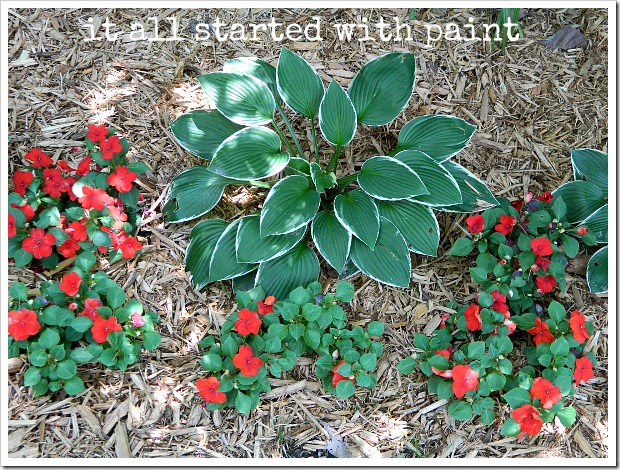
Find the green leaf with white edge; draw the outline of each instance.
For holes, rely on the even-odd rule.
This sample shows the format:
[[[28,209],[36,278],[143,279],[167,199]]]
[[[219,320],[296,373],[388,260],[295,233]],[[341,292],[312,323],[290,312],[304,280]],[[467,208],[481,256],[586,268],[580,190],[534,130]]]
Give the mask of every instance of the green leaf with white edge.
[[[280,172],[287,166],[290,155],[285,152],[281,152],[281,140],[274,130],[262,127],[249,127],[240,130],[224,141],[216,151],[209,167],[210,170],[225,177],[240,180],[255,180],[270,177]]]
[[[608,229],[609,225],[608,216],[608,204],[605,204],[589,216],[582,223],[587,226],[589,233],[594,234],[598,243],[604,244],[608,243]]]
[[[255,282],[256,278],[257,270],[254,270],[241,276],[236,277],[232,279],[232,288],[234,292],[246,291],[251,289],[255,287]]]
[[[431,206],[446,206],[462,203],[461,191],[454,177],[439,163],[431,157],[421,151],[415,150],[405,150],[396,154],[394,158],[406,164],[418,175],[425,187],[429,190],[429,194],[413,196],[414,201]]]
[[[571,159],[573,167],[574,175],[575,180],[586,180],[596,185],[602,192],[606,198],[608,194],[608,154],[594,149],[583,148],[571,150]]]
[[[333,172],[326,173],[326,172],[322,170],[319,164],[311,161],[310,166],[310,171],[312,180],[315,186],[318,193],[323,193],[327,189],[334,187],[337,183],[336,176]]]
[[[192,230],[190,236],[190,241],[185,254],[185,267],[186,271],[191,272],[193,282],[198,289],[210,282],[209,277],[209,267],[213,252],[218,241],[225,230],[230,224],[222,219],[209,219],[199,222]]]
[[[589,289],[592,294],[600,294],[608,292],[608,247],[606,246],[595,253],[590,259],[588,263],[586,277]]]
[[[342,226],[370,248],[374,249],[379,233],[379,213],[377,207],[373,201],[365,192],[358,190],[354,190],[343,194],[339,194],[334,201],[334,209],[336,217]]]
[[[309,176],[311,172],[310,167],[310,163],[306,160],[302,158],[296,157],[291,157],[288,164],[288,167],[305,174]]]
[[[221,72],[214,72],[196,77],[208,98],[214,102],[217,109],[226,117],[235,123],[245,126],[252,126],[266,124],[272,121],[275,110],[275,100],[267,85],[252,76]]]
[[[80,393],[85,390],[85,386],[81,378],[76,375],[68,380],[64,383],[63,387],[66,393],[70,396],[74,396]]]
[[[182,115],[170,124],[170,130],[179,144],[185,149],[195,156],[208,160],[212,159],[217,149],[225,140],[244,127],[231,121],[215,109],[209,110],[195,110]]]
[[[565,407],[556,413],[557,418],[559,419],[563,426],[568,427],[572,426],[576,420],[576,412],[575,408],[571,407]]]
[[[237,390],[237,394],[235,398],[235,409],[240,413],[245,414],[249,414],[252,410],[252,401],[251,397],[245,394],[239,390]]]
[[[576,257],[579,251],[579,241],[573,237],[565,233],[562,237],[562,242],[563,240],[562,247],[564,252],[568,258],[572,258]]]
[[[503,424],[500,431],[501,435],[509,437],[513,436],[517,436],[520,432],[520,425],[512,418],[508,418]]]
[[[449,161],[444,161],[442,165],[454,178],[458,185],[460,190],[463,202],[459,204],[447,206],[437,206],[436,209],[447,212],[465,212],[465,213],[481,211],[493,206],[500,205],[485,183],[468,170],[455,162]]]
[[[320,195],[311,185],[306,177],[294,175],[280,180],[270,191],[264,203],[260,218],[260,232],[262,236],[290,233],[306,225],[317,213],[320,203]]]
[[[319,112],[319,126],[323,135],[328,142],[336,146],[344,146],[349,144],[355,135],[357,124],[357,117],[355,109],[348,95],[336,81],[333,79],[325,92],[321,102]]]
[[[467,238],[459,238],[450,249],[447,254],[451,256],[465,256],[469,254],[473,250],[474,244],[472,240]]]
[[[353,383],[349,380],[342,380],[337,383],[335,388],[336,392],[336,396],[339,398],[347,398],[355,394],[355,387]]]
[[[349,254],[352,236],[350,232],[344,228],[338,220],[334,212],[323,211],[316,214],[313,220],[311,229],[313,241],[318,251],[325,259],[338,273],[342,273],[345,264]]]
[[[239,182],[222,176],[212,171],[206,166],[195,166],[184,171],[175,177],[172,182],[163,209],[166,220],[175,223],[182,222],[197,218],[209,212],[219,201],[227,185]]]
[[[440,238],[439,225],[433,212],[429,207],[410,201],[396,201],[394,202],[379,202],[378,207],[380,216],[386,218],[396,226],[407,243],[409,251],[429,256],[436,256]]]
[[[392,286],[404,288],[409,286],[411,275],[411,261],[407,244],[395,225],[381,216],[379,234],[374,251],[354,237],[351,246],[351,258],[364,274],[373,279]]]
[[[52,226],[56,226],[60,224],[60,214],[57,206],[52,206],[47,209],[43,210],[39,215],[35,225],[40,228],[47,228]]]
[[[280,95],[283,99],[294,111],[312,119],[319,113],[319,109],[324,93],[324,87],[321,79],[313,67],[305,60],[288,49],[283,47],[280,53],[280,57],[276,68],[277,86]]]
[[[271,260],[280,256],[291,250],[303,237],[306,231],[305,225],[295,231],[282,235],[271,235],[260,238],[260,219],[258,215],[251,215],[241,218],[238,226],[236,238],[236,253],[237,261],[243,263],[258,263]]]
[[[342,302],[349,302],[353,300],[355,292],[353,285],[344,281],[340,281],[336,286],[335,298]]]
[[[580,181],[573,181],[563,184],[552,193],[554,197],[561,197],[566,204],[568,210],[566,216],[568,222],[573,223],[581,222],[606,204],[603,193],[599,187],[588,181]]]
[[[223,72],[230,73],[234,73],[252,76],[264,83],[269,89],[276,100],[279,101],[280,99],[277,88],[276,79],[276,71],[275,67],[261,59],[254,57],[241,57],[228,60],[223,67]]]
[[[473,415],[472,406],[468,403],[462,400],[453,400],[448,407],[448,413],[455,419],[461,421],[466,421],[470,419]]]
[[[385,156],[374,156],[364,162],[357,177],[358,182],[362,190],[376,199],[393,201],[406,199],[421,195],[428,195],[429,191],[415,171],[414,171],[406,164],[394,158]]]
[[[228,225],[218,240],[214,248],[209,265],[209,282],[224,280],[238,277],[251,271],[256,268],[256,264],[250,263],[241,263],[237,261],[236,254],[236,236],[240,218]]]
[[[502,395],[502,397],[508,404],[512,409],[516,409],[525,404],[529,404],[531,401],[530,393],[526,390],[518,387],[513,389]]]
[[[316,255],[303,241],[290,251],[282,256],[260,264],[257,275],[256,284],[261,286],[264,290],[277,298],[286,298],[293,289],[299,286],[303,286],[317,280],[320,270],[319,260]]]
[[[446,161],[466,147],[477,128],[459,117],[444,115],[426,115],[417,117],[407,123],[400,131],[396,148],[392,153],[396,153],[405,150],[418,150],[428,155],[432,158],[440,162]]]
[[[358,122],[372,126],[380,126],[389,123],[399,115],[407,104],[412,94],[415,80],[415,57],[413,53],[394,52],[380,56],[366,63],[356,75],[350,85],[347,92],[356,110]]]

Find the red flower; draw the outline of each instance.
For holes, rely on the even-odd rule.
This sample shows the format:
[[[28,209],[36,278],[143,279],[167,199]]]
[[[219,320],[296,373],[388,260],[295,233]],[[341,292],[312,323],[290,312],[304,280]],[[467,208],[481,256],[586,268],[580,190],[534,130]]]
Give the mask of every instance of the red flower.
[[[57,164],[60,169],[65,172],[70,172],[74,171],[72,167],[71,168],[67,161],[58,161]]]
[[[517,221],[514,217],[507,215],[501,215],[499,224],[495,225],[495,231],[496,231],[506,236],[511,232]]]
[[[71,272],[71,273],[64,275],[61,280],[59,287],[61,291],[62,291],[69,296],[74,296],[78,293],[82,280],[80,276],[75,272]]]
[[[91,328],[91,332],[94,340],[98,343],[103,343],[107,341],[108,334],[112,331],[120,332],[122,328],[115,317],[111,316],[110,318],[106,319],[99,317],[95,318],[93,326]]]
[[[37,168],[44,167],[42,168],[47,168],[53,165],[53,160],[47,155],[37,148],[34,148],[28,152],[25,156],[25,160],[32,162],[32,167]]]
[[[69,224],[65,231],[75,242],[85,241],[88,237],[86,229],[87,219],[81,219],[80,221],[76,221],[69,223]]]
[[[444,358],[450,359],[450,358],[452,351],[452,346],[448,346],[450,347],[447,349],[441,350],[437,350],[433,353],[446,357]]]
[[[591,360],[586,356],[576,359],[575,363],[574,374],[574,378],[576,385],[580,385],[583,381],[584,384],[594,377],[594,374],[592,369],[593,365]]]
[[[519,438],[526,434],[533,436],[540,432],[543,422],[539,415],[538,409],[529,404],[525,404],[514,410],[511,417],[519,424],[520,431]]]
[[[90,171],[90,167],[92,160],[91,156],[87,155],[78,165],[76,171],[76,175],[83,176],[87,175]]]
[[[65,258],[70,258],[74,257],[81,248],[75,240],[71,238],[69,238],[57,248],[58,252]]]
[[[509,335],[513,334],[517,327],[516,323],[513,321],[509,319],[509,317],[504,320],[503,325],[507,326],[508,330],[508,335]]]
[[[588,229],[586,226],[582,226],[578,228],[577,227],[576,232],[577,234],[582,236],[587,234],[588,233]]]
[[[537,290],[539,294],[549,293],[558,285],[553,275],[548,275],[546,276],[539,276],[536,278]]]
[[[88,140],[95,143],[99,142],[103,142],[108,134],[108,129],[103,125],[99,126],[93,125],[89,125],[87,136]]]
[[[573,333],[573,338],[581,344],[583,344],[586,339],[590,337],[585,322],[585,316],[580,312],[576,310],[571,312],[571,317],[569,321],[570,327]]]
[[[477,389],[479,382],[478,380],[479,374],[468,365],[457,365],[452,370],[452,377],[454,381],[452,385],[453,392],[457,398],[461,398],[469,391]]]
[[[247,345],[243,345],[239,347],[239,351],[233,358],[233,363],[240,371],[242,375],[247,376],[256,376],[260,368],[263,364],[263,361],[259,358],[253,356],[253,352],[251,347]]]
[[[85,209],[103,210],[106,205],[110,205],[114,203],[114,199],[110,196],[102,189],[95,189],[91,187],[87,186],[83,186],[82,189],[84,196],[79,198],[78,201],[82,206]]]
[[[133,258],[136,254],[137,251],[142,249],[142,244],[134,237],[129,236],[125,236],[123,241],[118,244],[115,248],[120,249],[124,258],[127,259]]]
[[[126,222],[128,218],[126,213],[124,212],[122,208],[115,205],[110,205],[112,206],[108,206],[109,215],[114,218],[115,222],[112,228],[116,230],[120,230],[123,228],[124,222]]]
[[[562,396],[560,389],[547,379],[538,376],[533,382],[530,391],[531,399],[538,398],[540,401],[544,409],[549,409],[561,400]]]
[[[16,236],[17,232],[17,230],[15,224],[15,219],[13,215],[9,213],[8,216],[8,237],[10,238]]]
[[[483,231],[485,221],[482,215],[475,215],[467,218],[466,220],[468,227],[469,231],[472,233],[478,233]]]
[[[272,313],[273,311],[273,305],[275,304],[276,300],[274,296],[267,296],[264,300],[264,301],[259,300],[258,303],[258,313],[262,315],[265,314]]]
[[[32,228],[29,233],[29,237],[25,238],[22,243],[22,247],[24,250],[33,254],[34,258],[41,259],[48,257],[52,254],[52,245],[57,241],[52,233],[45,233],[44,228]]]
[[[495,291],[491,292],[492,298],[493,296],[494,301],[493,305],[490,307],[494,310],[504,314],[504,315],[509,314],[509,309],[506,303],[506,296],[496,289]]]
[[[14,192],[22,196],[25,196],[28,187],[34,178],[33,172],[28,171],[15,171],[13,176]]]
[[[144,317],[142,317],[138,311],[134,311],[131,315],[132,325],[134,328],[138,328],[144,326],[145,322]]]
[[[541,201],[545,203],[549,203],[554,199],[552,194],[549,192],[544,192],[539,196],[534,199]]]
[[[467,328],[471,331],[478,330],[482,328],[482,324],[480,314],[480,307],[477,305],[471,305],[464,311],[464,315],[467,321]]]
[[[103,306],[99,299],[95,298],[87,298],[84,302],[84,309],[77,316],[86,316],[90,318],[94,322],[96,318],[99,318],[100,316],[96,308]]]
[[[43,173],[44,179],[45,177],[43,191],[52,197],[56,197],[57,198],[61,197],[61,193],[69,192],[71,186],[68,181],[63,178],[60,170],[56,169],[45,169]]]
[[[217,391],[219,387],[220,383],[217,378],[212,376],[206,379],[202,378],[197,380],[196,385],[200,395],[206,403],[214,403],[221,404],[225,403],[227,398],[225,393]]]
[[[13,310],[8,312],[8,333],[14,340],[19,341],[27,339],[30,336],[35,335],[40,331],[41,327],[36,312],[23,307],[21,311]]]
[[[509,204],[513,207],[520,213],[522,210],[523,204],[523,200],[519,199],[514,201],[513,201]]]
[[[120,144],[120,140],[118,136],[113,135],[109,138],[100,142],[101,158],[104,160],[110,160],[114,158],[114,154],[120,153],[122,150],[122,145]]]
[[[544,322],[539,318],[535,318],[536,326],[525,331],[534,335],[533,340],[536,346],[541,343],[551,343],[556,339],[550,331],[546,322]]]
[[[250,310],[246,308],[239,311],[238,319],[235,323],[234,328],[240,335],[245,336],[252,334],[258,334],[262,322],[258,316],[258,313],[250,311]]]
[[[35,211],[34,210],[30,205],[26,204],[24,204],[20,206],[15,203],[11,203],[11,207],[19,209],[25,214],[26,220],[27,221],[29,221],[33,219],[35,215]]]
[[[112,186],[115,186],[118,191],[122,193],[125,192],[129,192],[132,188],[132,184],[136,179],[138,175],[134,172],[130,171],[124,166],[119,166],[115,168],[115,173],[111,173],[107,178],[107,182]]]
[[[346,362],[343,359],[342,361],[335,365],[332,370],[333,375],[332,382],[332,386],[336,386],[340,381],[344,380],[348,380],[354,382],[355,382],[355,378],[351,379],[348,377],[346,377],[337,372],[338,368]]]
[[[544,272],[547,272],[548,267],[551,265],[551,261],[545,257],[537,256],[535,263],[535,265],[543,269]]]
[[[541,237],[539,238],[535,238],[531,240],[530,245],[531,248],[534,253],[539,256],[545,256],[553,254],[553,248],[550,239],[546,237]]]

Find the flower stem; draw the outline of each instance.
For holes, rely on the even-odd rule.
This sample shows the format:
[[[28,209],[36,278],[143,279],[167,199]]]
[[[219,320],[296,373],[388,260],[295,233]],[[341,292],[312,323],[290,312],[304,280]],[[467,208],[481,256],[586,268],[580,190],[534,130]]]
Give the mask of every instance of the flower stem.
[[[328,173],[332,171],[335,167],[337,165],[338,159],[340,153],[341,147],[340,145],[337,145],[336,150],[329,163],[325,171]]]
[[[316,129],[314,121],[314,119],[311,119],[311,127],[313,142],[313,146],[315,155],[315,159],[316,163],[319,163],[319,156],[317,142],[317,138]]]
[[[263,188],[271,188],[272,186],[272,184],[268,182],[261,181],[255,180],[251,180],[247,183],[251,185],[251,186]]]
[[[297,156],[297,155],[295,151],[290,143],[275,121],[275,119],[272,119],[272,124],[278,134],[283,142],[284,142],[289,151],[293,156]]]
[[[299,142],[293,130],[292,126],[290,122],[286,116],[283,109],[279,103],[275,103],[277,108],[296,146],[300,157],[303,157],[303,151]]]

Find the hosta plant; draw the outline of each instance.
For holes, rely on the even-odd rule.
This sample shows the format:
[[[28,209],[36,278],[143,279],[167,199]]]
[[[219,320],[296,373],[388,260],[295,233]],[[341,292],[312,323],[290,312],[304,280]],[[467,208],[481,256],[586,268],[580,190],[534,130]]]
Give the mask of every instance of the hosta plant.
[[[261,210],[232,221],[212,218],[200,222],[192,229],[185,264],[198,288],[219,280],[232,279],[245,287],[257,285],[279,298],[287,295],[293,288],[317,280],[320,265],[315,250],[344,278],[360,271],[385,284],[402,287],[410,285],[410,252],[436,256],[440,232],[433,210],[473,212],[498,203],[483,182],[451,159],[470,141],[475,128],[460,118],[441,115],[418,116],[401,128],[395,147],[365,160],[359,169],[349,174],[340,163],[344,148],[354,139],[359,125],[376,126],[388,124],[402,112],[412,95],[415,75],[415,59],[412,53],[390,53],[371,60],[356,75],[346,91],[335,79],[327,87],[309,62],[283,47],[276,67],[256,58],[240,58],[227,61],[222,69],[196,78],[216,109],[191,111],[173,122],[170,129],[180,144],[204,163],[180,173],[172,183],[164,209],[168,222],[182,222],[200,217],[212,211],[228,185],[252,185],[269,189]],[[297,138],[284,108],[306,117],[310,139]],[[279,127],[281,119],[289,136]]]

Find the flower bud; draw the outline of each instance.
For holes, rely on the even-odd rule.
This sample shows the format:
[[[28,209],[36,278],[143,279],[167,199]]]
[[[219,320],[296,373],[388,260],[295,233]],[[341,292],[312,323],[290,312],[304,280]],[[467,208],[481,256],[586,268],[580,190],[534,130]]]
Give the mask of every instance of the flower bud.
[[[325,296],[322,294],[318,294],[315,298],[315,302],[316,304],[320,304],[323,300]]]
[[[535,310],[537,315],[541,315],[543,311],[543,309],[542,305],[538,304],[535,304]]]
[[[43,306],[45,306],[49,304],[49,302],[45,297],[41,296],[38,296],[36,300]]]
[[[576,231],[577,234],[582,236],[587,234],[588,233],[588,229],[586,226],[582,226],[576,229]]]
[[[332,354],[332,356],[335,360],[336,359],[339,357],[339,350],[334,350]]]

